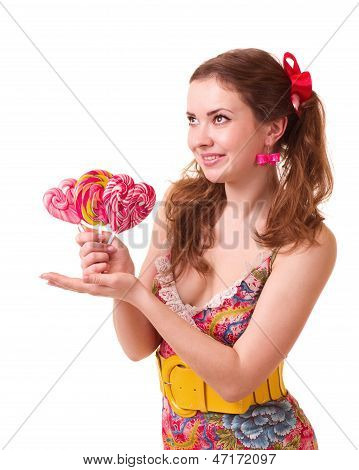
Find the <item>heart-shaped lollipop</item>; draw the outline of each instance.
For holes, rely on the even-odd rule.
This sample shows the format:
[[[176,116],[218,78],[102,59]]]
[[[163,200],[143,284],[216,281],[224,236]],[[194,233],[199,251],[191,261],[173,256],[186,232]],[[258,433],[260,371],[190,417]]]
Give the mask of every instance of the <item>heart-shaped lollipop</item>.
[[[77,212],[74,202],[74,188],[77,180],[73,178],[68,178],[61,181],[58,187],[52,188],[45,192],[43,199],[44,206],[50,214],[54,217],[66,222],[76,224],[81,224],[81,218]],[[79,229],[83,226],[79,225]]]
[[[113,232],[108,242],[111,243],[115,235],[131,228],[138,224],[147,217],[153,208],[156,200],[155,192],[153,187],[143,182],[135,184],[133,179],[129,175],[123,174],[119,174],[112,177],[108,182],[103,194],[103,201],[107,215],[109,224]]]
[[[141,182],[134,185],[131,201],[129,202],[130,208],[130,222],[128,228],[129,229],[137,225],[143,221],[149,214],[152,210],[156,201],[156,196],[154,188],[150,185],[144,182]]]

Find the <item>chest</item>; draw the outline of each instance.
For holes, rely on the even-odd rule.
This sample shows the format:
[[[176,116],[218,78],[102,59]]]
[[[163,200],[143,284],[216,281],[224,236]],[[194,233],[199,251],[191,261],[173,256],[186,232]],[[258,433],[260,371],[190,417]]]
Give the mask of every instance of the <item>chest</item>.
[[[226,249],[219,247],[207,251],[203,257],[210,265],[214,270],[204,278],[191,266],[187,266],[181,277],[176,280],[176,286],[179,296],[184,304],[188,304],[199,307],[204,305],[217,294],[225,290],[239,280],[242,280],[271,253],[267,250],[259,249],[256,244],[251,244],[247,247],[239,247],[231,249]]]

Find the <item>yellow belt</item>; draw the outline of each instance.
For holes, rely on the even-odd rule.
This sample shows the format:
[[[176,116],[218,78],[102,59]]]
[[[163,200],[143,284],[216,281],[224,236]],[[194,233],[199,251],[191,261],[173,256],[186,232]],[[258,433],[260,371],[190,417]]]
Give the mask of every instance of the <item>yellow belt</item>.
[[[233,402],[226,401],[211,387],[206,383],[177,355],[173,355],[165,359],[159,352],[159,348],[157,348],[156,353],[161,392],[165,395],[174,411],[179,415],[185,417],[191,417],[195,415],[198,410],[202,412],[217,412],[235,414],[241,414],[246,412],[249,407],[254,404],[262,404],[268,401],[278,399],[287,395],[287,391],[283,381],[282,371],[283,369],[283,360],[269,376],[266,380],[251,393],[239,401]]]

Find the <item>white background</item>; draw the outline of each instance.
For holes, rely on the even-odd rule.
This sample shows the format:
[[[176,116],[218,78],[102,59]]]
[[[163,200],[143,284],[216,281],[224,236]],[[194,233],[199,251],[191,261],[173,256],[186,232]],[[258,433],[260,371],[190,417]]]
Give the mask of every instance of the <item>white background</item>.
[[[42,205],[42,194],[68,176],[77,178],[89,169],[100,168],[116,173],[129,173],[137,182],[142,180],[154,185],[158,199],[193,156],[187,145],[186,103],[189,77],[200,63],[229,49],[251,47],[264,49],[282,59],[285,50],[294,53],[302,70],[310,70],[314,89],[324,101],[327,117],[328,150],[335,181],[333,196],[322,208],[326,221],[338,240],[337,264],[303,331],[284,365],[285,382],[313,425],[321,451],[340,451],[341,462],[352,457],[352,451],[359,445],[357,384],[358,334],[357,278],[358,268],[358,105],[357,78],[359,74],[357,40],[359,8],[352,12],[356,2],[315,2],[175,1],[0,1],[0,114],[2,226],[1,235],[1,388],[1,446],[7,469],[33,464],[40,468],[61,468],[65,460],[74,468],[82,468],[82,455],[162,453],[161,426],[161,398],[154,355],[139,362],[130,362],[117,340],[111,316],[112,300],[50,287],[38,277],[41,272],[53,271],[76,277],[82,275],[76,241],[77,227],[50,217]],[[154,213],[145,222],[126,234],[138,274],[147,249]],[[320,459],[309,452],[298,459]],[[281,461],[292,459],[281,455]]]

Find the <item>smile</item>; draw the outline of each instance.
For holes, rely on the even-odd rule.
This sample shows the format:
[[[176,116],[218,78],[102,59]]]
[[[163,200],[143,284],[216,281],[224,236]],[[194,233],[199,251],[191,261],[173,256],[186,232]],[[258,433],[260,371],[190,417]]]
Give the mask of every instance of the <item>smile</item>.
[[[204,162],[205,166],[212,166],[217,163],[217,162],[225,157],[225,155],[222,155],[218,154],[216,155],[202,156],[202,161]]]

